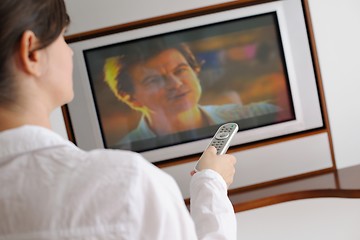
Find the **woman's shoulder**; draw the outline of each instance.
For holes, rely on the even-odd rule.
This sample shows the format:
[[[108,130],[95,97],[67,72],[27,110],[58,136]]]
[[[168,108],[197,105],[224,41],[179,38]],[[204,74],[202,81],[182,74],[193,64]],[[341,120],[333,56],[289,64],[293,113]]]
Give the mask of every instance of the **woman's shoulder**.
[[[94,171],[98,171],[100,169],[104,172],[112,172],[115,174],[120,174],[123,176],[128,176],[127,178],[130,182],[130,179],[135,180],[136,177],[138,181],[154,182],[160,179],[166,179],[171,178],[170,176],[151,163],[140,154],[135,152],[123,150],[102,149],[92,150],[93,151],[86,152],[85,157],[86,166]]]
[[[139,154],[135,152],[123,150],[101,149],[94,149],[96,150],[86,151],[79,155],[78,159],[81,163],[79,167],[84,168],[95,171],[111,171],[126,174],[133,175],[145,170],[145,168],[149,167],[147,161]]]

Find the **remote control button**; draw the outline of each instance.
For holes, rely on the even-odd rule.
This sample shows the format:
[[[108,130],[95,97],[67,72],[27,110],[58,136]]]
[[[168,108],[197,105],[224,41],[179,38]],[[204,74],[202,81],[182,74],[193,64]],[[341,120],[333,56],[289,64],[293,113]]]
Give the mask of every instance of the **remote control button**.
[[[223,132],[220,133],[216,135],[216,139],[220,139],[219,140],[228,138],[229,137],[229,133]]]

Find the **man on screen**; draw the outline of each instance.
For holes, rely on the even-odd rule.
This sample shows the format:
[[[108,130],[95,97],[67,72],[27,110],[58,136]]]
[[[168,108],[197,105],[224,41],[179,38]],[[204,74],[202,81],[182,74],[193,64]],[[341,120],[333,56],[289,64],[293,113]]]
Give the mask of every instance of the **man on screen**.
[[[124,102],[132,108],[142,113],[142,117],[137,127],[122,139],[122,143],[133,141],[190,130],[242,119],[254,117],[279,111],[279,107],[263,102],[243,106],[238,104],[212,105],[202,106],[198,104],[201,96],[202,90],[198,76],[201,69],[201,65],[194,56],[186,44],[173,45],[162,41],[151,40],[144,43],[135,44],[119,56],[107,59],[104,67],[105,81],[118,99]]]

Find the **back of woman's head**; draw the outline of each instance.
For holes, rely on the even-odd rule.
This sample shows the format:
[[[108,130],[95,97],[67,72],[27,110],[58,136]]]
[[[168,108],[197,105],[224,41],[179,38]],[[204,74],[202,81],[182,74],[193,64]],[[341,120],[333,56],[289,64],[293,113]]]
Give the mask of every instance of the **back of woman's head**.
[[[41,49],[45,48],[55,41],[69,23],[69,18],[66,12],[65,4],[63,0],[1,0],[0,9],[0,105],[14,102],[17,97],[16,94],[16,88],[14,78],[15,73],[13,56],[19,49],[20,41],[24,32],[28,30],[34,32],[39,42],[37,49]]]

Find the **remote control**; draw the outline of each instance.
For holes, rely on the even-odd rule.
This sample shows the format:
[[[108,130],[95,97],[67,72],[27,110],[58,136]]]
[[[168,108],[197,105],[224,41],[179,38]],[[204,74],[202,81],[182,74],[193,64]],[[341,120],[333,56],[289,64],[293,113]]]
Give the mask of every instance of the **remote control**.
[[[225,154],[229,147],[232,139],[234,137],[238,130],[238,125],[235,123],[226,123],[218,128],[218,129],[214,136],[211,140],[210,144],[208,145],[206,149],[211,146],[214,146],[217,150],[217,155]],[[198,171],[197,167],[199,161],[198,161],[195,167],[195,171]]]

